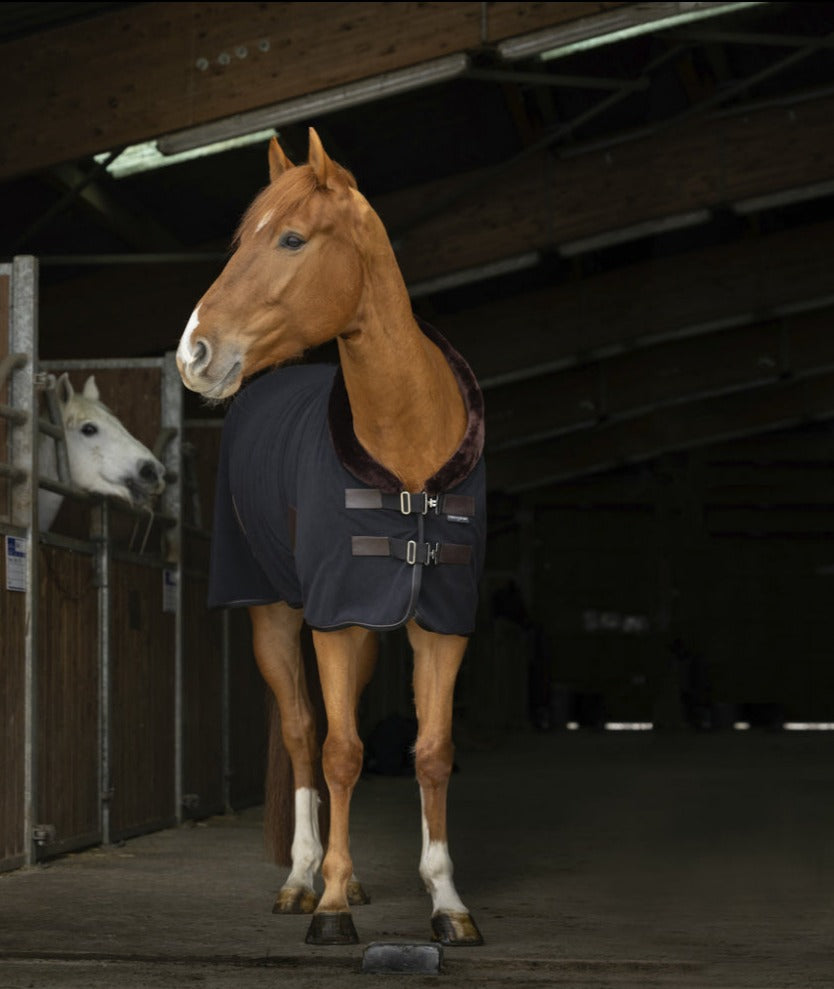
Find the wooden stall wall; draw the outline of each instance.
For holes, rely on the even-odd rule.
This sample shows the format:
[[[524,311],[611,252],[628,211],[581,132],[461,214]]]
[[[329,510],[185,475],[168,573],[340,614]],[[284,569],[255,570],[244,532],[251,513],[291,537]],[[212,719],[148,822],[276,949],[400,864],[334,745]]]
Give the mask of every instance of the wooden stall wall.
[[[267,693],[252,652],[250,623],[246,609],[209,610],[207,604],[210,539],[214,505],[214,490],[221,434],[221,421],[217,418],[187,418],[184,430],[184,571],[187,589],[183,599],[185,628],[184,655],[184,792],[199,798],[193,805],[193,813],[226,806],[235,810],[258,804],[263,800],[266,759]],[[219,772],[215,772],[213,758],[220,755]]]
[[[41,544],[39,574],[39,626],[37,676],[38,744],[37,795],[38,823],[50,826],[43,849],[52,853],[101,841],[99,758],[99,712],[98,593],[93,554]]]
[[[115,561],[112,575],[112,667],[110,812],[112,838],[121,838],[175,824],[177,818],[176,795],[176,749],[175,674],[176,631],[175,614],[163,612],[161,570],[124,561]]]
[[[24,764],[24,636],[25,602],[23,593],[6,591],[5,548],[4,544],[2,584],[0,588],[0,779],[2,783],[2,799],[0,803],[0,869],[18,866],[26,851],[26,842],[23,832]],[[10,274],[4,270],[0,275],[0,361],[8,355],[9,332]],[[10,519],[10,482],[0,474],[0,523],[8,523]],[[0,415],[0,461],[9,464],[11,457],[9,446],[9,430],[5,419]],[[0,381],[0,404],[7,405],[9,401],[9,389]]]
[[[110,544],[109,563],[102,571],[88,547],[92,538],[100,538],[102,508],[98,501],[66,498],[50,531],[79,544],[42,545],[39,636],[38,811],[40,820],[51,827],[44,855],[97,842],[102,836],[102,802],[108,811],[110,840],[169,825],[176,820],[176,726],[175,703],[176,616],[164,611],[163,572],[167,547],[163,525],[122,510],[114,501],[108,507]],[[142,366],[68,366],[69,377],[78,391],[92,373],[102,399],[131,433],[153,451],[161,431],[161,370],[157,362]],[[109,644],[109,708],[101,712],[100,636]],[[105,583],[110,600],[110,623],[104,630],[98,594]],[[48,364],[50,374],[61,370]]]

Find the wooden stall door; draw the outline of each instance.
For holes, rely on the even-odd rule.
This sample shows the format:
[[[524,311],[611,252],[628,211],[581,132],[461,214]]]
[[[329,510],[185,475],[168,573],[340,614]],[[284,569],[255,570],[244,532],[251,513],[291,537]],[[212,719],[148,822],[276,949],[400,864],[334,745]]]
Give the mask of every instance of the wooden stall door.
[[[183,811],[186,816],[197,818],[226,810],[224,751],[224,625],[222,613],[207,609],[208,537],[195,531],[185,531],[182,538],[183,556],[183,639],[182,643],[183,683],[182,697],[183,777]]]
[[[189,455],[184,494],[184,522],[204,535],[184,537],[185,555],[183,604],[185,625],[183,649],[184,709],[184,792],[199,795],[198,812],[210,797],[217,780],[211,765],[219,733],[211,720],[223,710],[213,697],[222,689],[226,714],[224,765],[226,801],[233,810],[255,805],[263,800],[267,745],[267,696],[265,684],[257,668],[251,644],[251,629],[246,608],[211,612],[206,608],[208,567],[215,484],[221,432],[218,420],[186,420],[184,436]],[[224,670],[221,643],[226,652]]]
[[[93,845],[101,840],[99,760],[99,710],[98,605],[93,553],[71,552],[62,548],[41,544],[39,574],[38,699],[38,823],[50,826],[41,852],[54,855],[69,849]]]
[[[111,576],[112,624],[110,768],[110,821],[113,840],[174,825],[177,820],[175,762],[175,615],[162,610],[162,573],[156,568],[117,560]]]

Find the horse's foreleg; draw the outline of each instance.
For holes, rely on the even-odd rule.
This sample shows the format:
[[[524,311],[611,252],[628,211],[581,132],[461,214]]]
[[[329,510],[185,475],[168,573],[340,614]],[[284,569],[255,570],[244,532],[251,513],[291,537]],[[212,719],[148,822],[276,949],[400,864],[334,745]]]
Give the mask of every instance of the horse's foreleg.
[[[454,687],[467,642],[466,638],[426,632],[412,621],[408,626],[408,634],[414,653],[414,690],[418,727],[415,755],[416,772],[421,794],[423,842],[420,864],[420,875],[432,899],[432,927],[434,939],[446,945],[478,945],[484,942],[470,913],[459,897],[453,881],[453,867],[448,848],[447,821],[447,791],[453,765],[452,718]]]
[[[357,710],[361,695],[371,679],[378,659],[378,638],[375,633],[364,637],[359,646],[358,654],[357,678],[354,710]],[[368,905],[371,901],[370,897],[354,873],[348,882],[347,897],[350,906]]]
[[[364,629],[354,627],[332,632],[314,632],[313,635],[329,729],[323,747],[323,770],[330,794],[330,830],[327,850],[322,866],[324,890],[311,922],[306,941],[313,944],[333,944],[358,943],[358,938],[350,913],[349,888],[354,875],[349,846],[349,813],[351,797],[362,768],[363,747],[356,728],[356,704],[373,666],[373,634]]]
[[[319,798],[315,783],[315,766],[319,756],[316,738],[315,721],[306,686],[300,640],[303,612],[280,603],[250,608],[253,631],[253,645],[259,668],[275,697],[280,713],[282,738],[292,764],[294,793],[294,822],[290,873],[277,895],[273,911],[279,913],[312,913],[316,905],[314,877],[321,863],[322,851],[318,820]],[[267,785],[276,787],[288,781],[269,780]]]

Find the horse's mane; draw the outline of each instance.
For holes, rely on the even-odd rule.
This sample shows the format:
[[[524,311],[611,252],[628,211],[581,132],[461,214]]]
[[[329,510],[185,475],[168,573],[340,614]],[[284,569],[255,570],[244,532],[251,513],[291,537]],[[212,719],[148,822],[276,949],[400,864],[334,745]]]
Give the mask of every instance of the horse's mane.
[[[282,176],[279,182],[274,182],[262,189],[245,213],[233,237],[232,248],[236,248],[244,238],[255,233],[263,223],[264,216],[269,216],[266,226],[272,230],[278,225],[283,217],[302,206],[318,188],[316,177],[311,166],[299,166],[291,169]],[[337,169],[345,176],[349,185],[356,189],[356,181],[352,174],[341,166],[336,165]]]

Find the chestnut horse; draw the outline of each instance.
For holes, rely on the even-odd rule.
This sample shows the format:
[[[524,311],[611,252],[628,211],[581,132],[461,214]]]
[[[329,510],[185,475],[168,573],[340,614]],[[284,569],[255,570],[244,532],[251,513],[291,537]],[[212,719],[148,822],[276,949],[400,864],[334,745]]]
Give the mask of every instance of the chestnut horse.
[[[313,913],[306,940],[314,945],[358,942],[349,906],[365,900],[349,852],[349,804],[362,767],[363,749],[356,725],[357,703],[377,661],[377,631],[405,626],[413,654],[413,686],[418,727],[414,761],[421,795],[423,841],[419,871],[432,900],[432,936],[447,945],[481,944],[481,934],[455,888],[447,840],[447,789],[453,763],[452,716],[454,686],[474,620],[484,541],[483,405],[477,383],[465,362],[437,332],[416,320],[388,235],[349,172],[329,157],[311,128],[307,164],[294,166],[273,137],[269,147],[270,184],[252,202],[236,234],[234,254],[197,305],[181,339],[176,357],[184,385],[213,401],[237,394],[226,416],[217,486],[209,604],[249,606],[256,660],[277,701],[295,786],[291,872],[277,896],[274,912]],[[299,638],[304,618],[311,628],[328,731],[320,753]],[[329,839],[323,860],[318,824],[317,764],[320,759],[330,799]],[[288,364],[307,350],[336,339],[340,365]],[[325,888],[317,902],[313,879],[320,866]],[[244,385],[252,374],[278,367]]]

